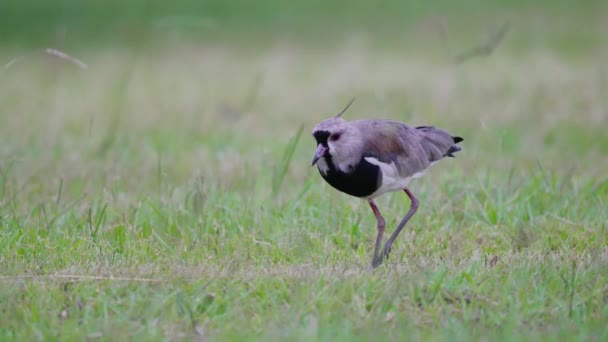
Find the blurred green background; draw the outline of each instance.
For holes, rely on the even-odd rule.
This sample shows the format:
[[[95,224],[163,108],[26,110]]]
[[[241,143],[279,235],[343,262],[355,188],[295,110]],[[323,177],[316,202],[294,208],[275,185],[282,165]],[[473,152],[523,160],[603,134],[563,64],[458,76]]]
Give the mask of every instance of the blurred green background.
[[[231,40],[246,42],[254,38],[257,43],[279,39],[297,39],[313,43],[330,43],[354,32],[381,43],[405,44],[413,40],[428,41],[428,36],[420,36],[420,25],[449,17],[449,34],[469,36],[492,24],[496,25],[508,18],[517,29],[512,42],[523,44],[554,44],[560,47],[578,47],[596,44],[606,40],[597,34],[603,21],[598,19],[606,14],[605,2],[597,0],[574,1],[570,0],[515,0],[511,1],[487,0],[384,1],[346,0],[324,1],[317,0],[299,1],[261,0],[257,1],[235,0],[231,1],[211,0],[194,1],[120,0],[95,1],[59,0],[5,0],[0,3],[0,41],[4,44],[27,46],[57,44],[64,46],[99,44],[131,44],[145,41],[154,45],[169,40],[193,39],[202,41]]]

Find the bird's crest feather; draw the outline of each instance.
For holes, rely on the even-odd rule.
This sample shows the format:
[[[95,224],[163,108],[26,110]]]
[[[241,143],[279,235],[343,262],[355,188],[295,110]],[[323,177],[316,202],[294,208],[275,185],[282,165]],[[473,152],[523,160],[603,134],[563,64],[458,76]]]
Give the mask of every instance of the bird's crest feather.
[[[345,113],[346,110],[350,107],[353,102],[354,102],[355,98],[353,97],[343,110],[338,114],[334,117],[337,118],[341,117],[341,115]]]

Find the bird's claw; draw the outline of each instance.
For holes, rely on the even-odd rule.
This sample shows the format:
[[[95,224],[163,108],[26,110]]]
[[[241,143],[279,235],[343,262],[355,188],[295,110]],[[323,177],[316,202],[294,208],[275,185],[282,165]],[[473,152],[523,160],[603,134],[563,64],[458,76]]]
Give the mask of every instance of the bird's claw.
[[[383,255],[387,260],[391,251],[392,247],[391,245],[386,245],[384,248],[383,253]]]
[[[392,246],[388,245],[387,244],[384,248],[382,253],[375,255],[374,256],[372,260],[372,269],[374,269],[379,266],[383,263],[384,259],[388,259]]]
[[[382,264],[383,260],[382,256],[381,255],[379,256],[375,256],[372,261],[372,269],[374,269]]]

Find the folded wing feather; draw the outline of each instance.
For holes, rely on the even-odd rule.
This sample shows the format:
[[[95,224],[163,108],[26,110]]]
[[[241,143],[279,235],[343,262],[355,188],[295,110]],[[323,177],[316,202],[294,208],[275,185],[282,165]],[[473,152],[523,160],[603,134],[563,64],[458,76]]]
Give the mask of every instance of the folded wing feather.
[[[361,131],[364,142],[363,151],[363,157],[372,157],[381,162],[389,164],[394,163],[401,177],[411,177],[421,173],[433,163],[443,158],[454,144],[454,138],[447,132],[438,128],[429,126],[412,127],[396,121],[386,120],[360,120],[352,122]]]

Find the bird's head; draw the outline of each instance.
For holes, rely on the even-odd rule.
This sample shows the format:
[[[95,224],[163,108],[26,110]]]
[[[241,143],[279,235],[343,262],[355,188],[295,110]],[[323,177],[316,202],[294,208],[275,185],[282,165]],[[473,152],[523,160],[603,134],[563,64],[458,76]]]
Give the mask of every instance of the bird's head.
[[[318,162],[323,164],[318,167],[323,171],[327,169],[325,162],[322,158],[326,156],[331,157],[332,161],[335,166],[343,171],[347,172],[349,168],[358,162],[361,157],[361,149],[362,143],[361,132],[353,125],[340,117],[352,102],[352,99],[348,106],[339,114],[335,117],[323,121],[313,128],[312,133],[317,143],[317,148],[311,164],[314,165]]]

